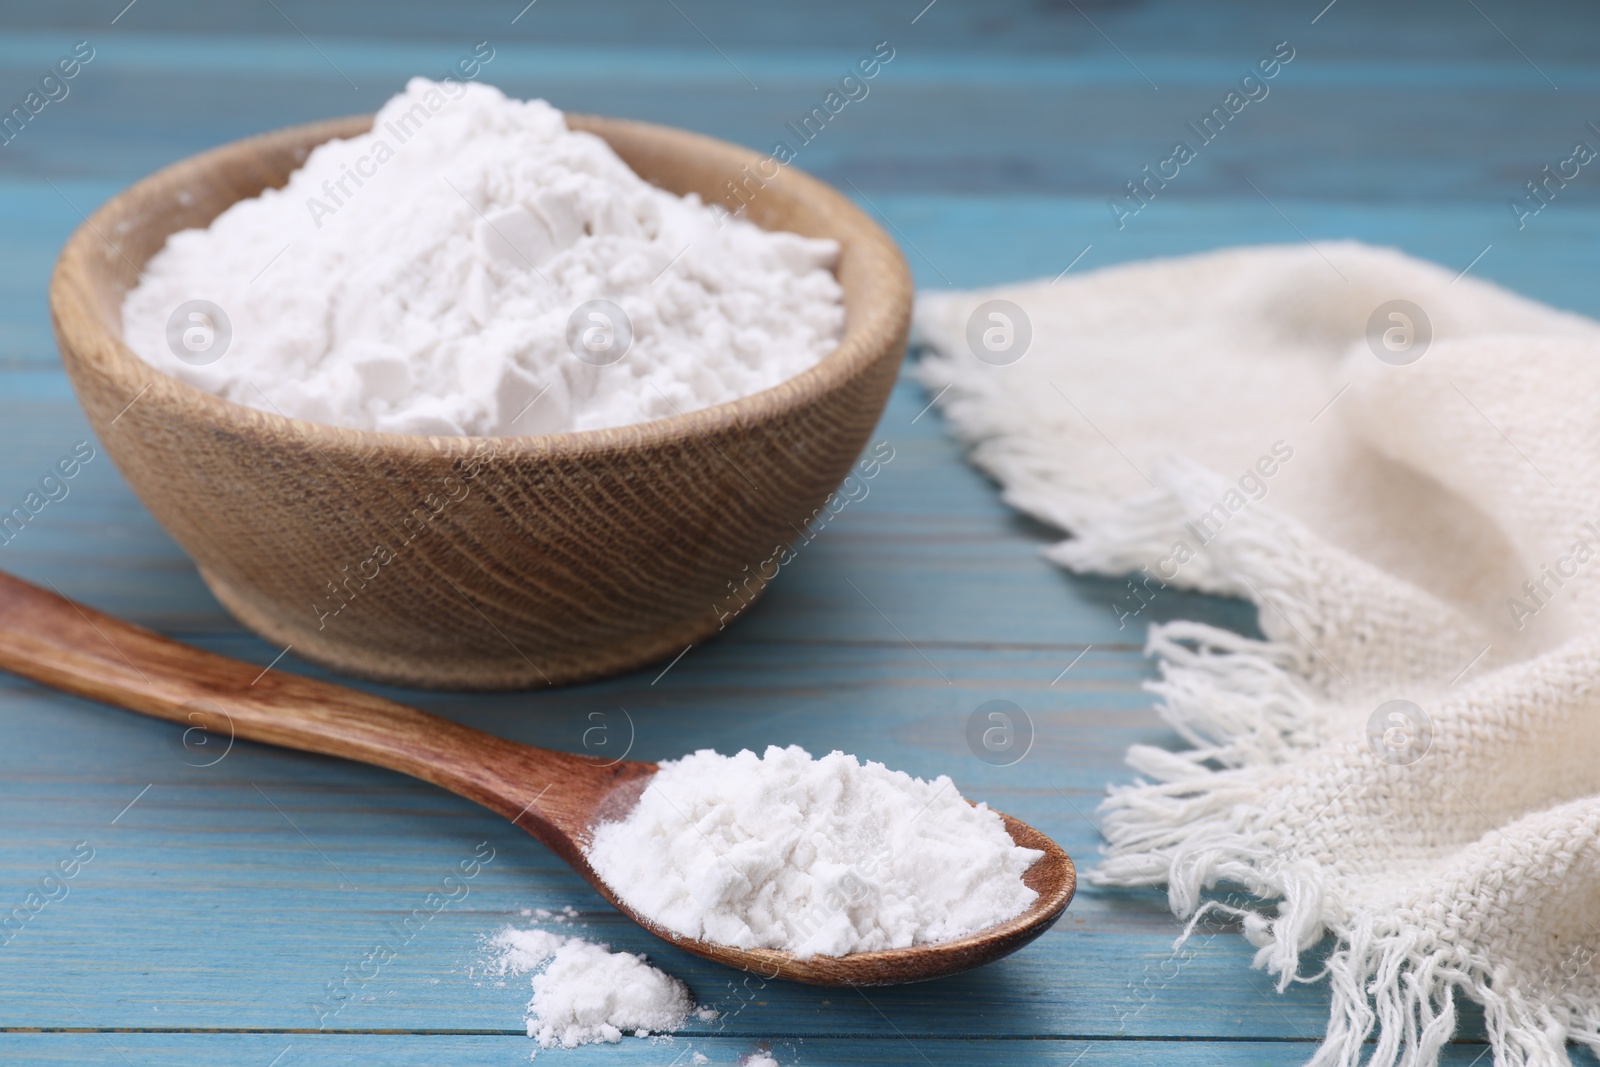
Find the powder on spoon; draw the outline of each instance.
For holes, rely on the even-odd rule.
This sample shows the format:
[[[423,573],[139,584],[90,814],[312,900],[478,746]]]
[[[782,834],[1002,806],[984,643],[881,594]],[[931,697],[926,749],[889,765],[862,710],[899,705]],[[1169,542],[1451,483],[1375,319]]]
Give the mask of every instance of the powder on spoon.
[[[598,137],[568,130],[562,113],[541,100],[518,102],[483,84],[437,83],[417,78],[381,109],[370,133],[317,146],[284,187],[232,205],[205,229],[177,232],[151,260],[123,305],[124,338],[142,359],[182,380],[241,404],[326,424],[403,433],[450,435],[534,434],[613,427],[692,411],[770,388],[809,369],[836,346],[843,327],[842,291],[831,272],[838,244],[767,230],[644,182]]]
[[[663,762],[627,818],[598,827],[587,856],[597,873],[630,907],[674,933],[741,948],[776,948],[803,956],[844,954],[934,944],[977,932],[1022,913],[1038,896],[1021,877],[1043,853],[1015,845],[996,811],[965,801],[947,776],[927,781],[837,752],[815,760],[803,748],[770,746],[760,758],[747,749],[730,758],[705,749],[675,761]]]
[[[714,1010],[696,1007],[688,988],[679,980],[651,966],[643,956],[610,951],[607,946],[542,930],[518,930],[507,926],[489,942],[498,952],[499,973],[520,974],[536,971],[531,980],[533,996],[528,1006],[527,1031],[543,1048],[570,1047],[599,1042],[618,1043],[626,1032],[643,1038],[655,1033],[670,1033],[684,1026],[691,1014],[705,1021],[716,1017]]]

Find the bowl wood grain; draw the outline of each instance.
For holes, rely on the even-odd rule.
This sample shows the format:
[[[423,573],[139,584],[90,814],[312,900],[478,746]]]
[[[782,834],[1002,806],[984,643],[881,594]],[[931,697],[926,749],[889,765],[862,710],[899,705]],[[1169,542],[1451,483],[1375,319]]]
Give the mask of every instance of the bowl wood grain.
[[[120,306],[143,264],[178,230],[205,226],[231,204],[283,184],[316,144],[369,130],[371,115],[285,129],[223,146],[165,168],[107,202],[67,241],[52,278],[50,300],[58,345],[81,403],[109,455],[152,514],[195,561],[207,585],[234,616],[263,638],[334,669],[379,681],[431,688],[503,689],[583,681],[669,658],[721,628],[731,586],[799,534],[852,467],[882,411],[904,350],[913,288],[905,261],[888,236],[840,193],[791,167],[766,181],[760,154],[688,132],[629,121],[569,114],[569,126],[602,136],[645,180],[738,209],[737,187],[751,200],[745,214],[761,227],[838,240],[847,325],[838,348],[811,370],[762,393],[684,415],[622,428],[541,436],[443,437],[397,435],[319,425],[235,404],[173,379],[142,361],[122,342]]]

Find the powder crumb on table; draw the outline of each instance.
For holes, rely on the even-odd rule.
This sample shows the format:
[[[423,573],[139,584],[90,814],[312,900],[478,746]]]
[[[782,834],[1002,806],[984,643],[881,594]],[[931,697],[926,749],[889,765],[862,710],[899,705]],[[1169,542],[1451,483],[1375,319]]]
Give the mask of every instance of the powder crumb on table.
[[[696,1006],[686,984],[649,964],[643,956],[610,951],[605,945],[541,930],[523,930],[507,927],[489,941],[499,973],[517,975],[531,973],[532,998],[528,1004],[527,1033],[543,1048],[570,1048],[598,1042],[618,1043],[626,1033],[643,1038],[680,1029],[691,1016],[703,1021],[716,1018],[716,1011]]]

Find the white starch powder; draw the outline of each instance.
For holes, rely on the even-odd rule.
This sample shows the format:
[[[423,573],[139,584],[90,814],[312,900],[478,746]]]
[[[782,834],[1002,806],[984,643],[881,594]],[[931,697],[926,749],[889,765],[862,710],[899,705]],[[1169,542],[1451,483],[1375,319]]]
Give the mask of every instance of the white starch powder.
[[[672,416],[759,392],[807,370],[835,347],[843,327],[842,292],[832,273],[837,243],[772,232],[647,184],[598,137],[567,130],[562,114],[543,101],[515,102],[489,86],[418,79],[382,108],[370,133],[316,147],[285,187],[230,206],[205,229],[174,233],[123,303],[124,335],[132,350],[157,368],[237,403],[321,423],[402,433],[450,435],[536,434],[610,427]]]
[[[599,1042],[618,1043],[626,1033],[641,1037],[673,1032],[684,1025],[691,1014],[703,1020],[715,1019],[717,1012],[695,1006],[688,988],[679,980],[649,965],[643,956],[614,952],[604,945],[541,930],[518,930],[508,926],[490,941],[501,974],[532,973],[533,996],[528,1006],[527,1031],[543,1048],[570,1047]]]
[[[706,749],[662,765],[627,818],[598,828],[587,856],[595,870],[629,906],[675,933],[737,947],[782,949],[801,955],[840,955],[949,941],[1020,915],[1037,897],[1021,876],[1043,853],[1015,845],[996,811],[965,801],[947,776],[927,781],[837,752],[815,760],[800,747],[769,747],[761,757],[747,750],[729,758]]]

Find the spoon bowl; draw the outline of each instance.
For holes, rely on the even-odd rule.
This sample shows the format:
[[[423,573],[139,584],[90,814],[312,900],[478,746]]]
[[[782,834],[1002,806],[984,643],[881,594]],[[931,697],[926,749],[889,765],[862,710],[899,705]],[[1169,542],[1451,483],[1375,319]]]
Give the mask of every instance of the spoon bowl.
[[[686,937],[664,928],[635,912],[585,865],[573,865],[611,904],[652,933],[693,954],[770,979],[776,978],[822,986],[886,986],[936,979],[969,970],[1009,955],[1047,931],[1061,915],[1075,892],[1075,868],[1066,853],[1045,835],[1010,815],[999,813],[1014,843],[1046,853],[1025,872],[1023,882],[1040,895],[1026,911],[1010,919],[962,938],[931,944],[838,956],[816,955],[804,957],[785,951],[766,949],[743,949]]]
[[[64,691],[192,727],[200,716],[224,716],[230,736],[382,766],[440,786],[502,815],[549,847],[617,909],[655,935],[693,954],[763,976],[827,986],[892,985],[938,978],[979,966],[1013,952],[1046,931],[1060,917],[1075,889],[1075,868],[1064,851],[1041,832],[1007,815],[1000,816],[1015,843],[1045,853],[1024,875],[1024,882],[1039,894],[1030,909],[1011,919],[958,940],[891,950],[809,958],[771,949],[741,949],[678,935],[633,911],[594,871],[585,856],[596,826],[626,817],[658,768],[654,763],[631,761],[599,763],[592,758],[515,743],[361,691],[272,670],[186,646],[0,572],[0,668]]]

